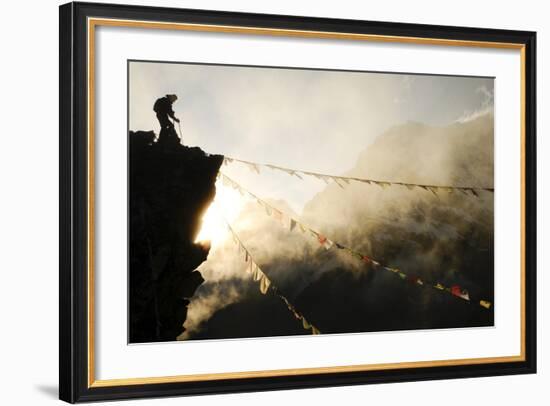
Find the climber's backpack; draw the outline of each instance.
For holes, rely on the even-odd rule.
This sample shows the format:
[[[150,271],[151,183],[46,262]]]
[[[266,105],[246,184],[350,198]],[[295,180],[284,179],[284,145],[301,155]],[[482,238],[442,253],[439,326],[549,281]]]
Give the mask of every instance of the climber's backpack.
[[[163,98],[159,98],[159,100],[158,98],[154,104],[153,109],[156,113],[158,113],[162,110]]]

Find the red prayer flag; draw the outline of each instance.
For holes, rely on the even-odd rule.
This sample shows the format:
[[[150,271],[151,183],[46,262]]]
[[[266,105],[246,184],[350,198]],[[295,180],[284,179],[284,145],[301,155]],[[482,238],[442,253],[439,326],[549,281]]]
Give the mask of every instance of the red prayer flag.
[[[451,293],[456,296],[460,296],[461,294],[461,290],[460,286],[456,285],[453,285],[451,288]]]
[[[465,300],[470,300],[469,295],[469,294],[466,290],[462,290],[459,285],[453,285],[451,288],[451,294],[452,294]]]
[[[408,279],[408,283],[409,281],[412,285],[413,284],[417,283],[418,279],[418,277],[414,275],[409,275],[407,279]]]

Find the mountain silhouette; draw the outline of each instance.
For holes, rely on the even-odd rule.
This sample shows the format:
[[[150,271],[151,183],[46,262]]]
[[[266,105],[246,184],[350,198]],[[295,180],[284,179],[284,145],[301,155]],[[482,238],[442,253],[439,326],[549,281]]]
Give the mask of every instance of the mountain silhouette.
[[[129,137],[129,341],[133,343],[167,341],[175,341],[177,336],[182,333],[189,302],[196,290],[205,281],[196,269],[207,257],[210,247],[194,242],[200,227],[200,219],[215,195],[215,181],[224,156],[206,154],[199,148],[190,148],[176,143],[160,144],[154,141],[156,135],[151,131],[130,131]]]
[[[493,311],[480,308],[478,304],[480,298],[494,302],[493,193],[481,192],[476,196],[459,192],[439,191],[435,194],[420,188],[409,189],[404,186],[383,187],[351,183],[343,188],[331,183],[305,206],[302,218],[306,224],[313,224],[335,240],[375,259],[383,264],[401,269],[409,275],[450,286],[456,284],[469,291],[473,302],[463,301],[430,288],[419,288],[401,280],[393,274],[361,265],[358,273],[349,266],[337,266],[309,285],[296,299],[303,309],[310,312],[311,318],[328,331],[340,332],[427,328],[440,328],[493,325]],[[355,165],[345,176],[426,184],[489,187],[493,187],[493,116],[488,114],[468,122],[436,127],[411,122],[390,129],[360,154]],[[356,309],[356,317],[343,317],[350,309]],[[333,293],[346,291],[345,295]]]

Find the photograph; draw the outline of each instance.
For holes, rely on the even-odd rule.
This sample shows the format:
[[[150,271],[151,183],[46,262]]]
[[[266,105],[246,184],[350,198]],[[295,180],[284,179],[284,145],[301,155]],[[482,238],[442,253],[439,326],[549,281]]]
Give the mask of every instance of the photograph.
[[[119,270],[128,276],[128,344],[335,334],[366,334],[385,331],[490,328],[495,324],[494,181],[495,77],[418,73],[315,69],[304,67],[231,65],[180,61],[127,60],[128,223],[128,268]]]

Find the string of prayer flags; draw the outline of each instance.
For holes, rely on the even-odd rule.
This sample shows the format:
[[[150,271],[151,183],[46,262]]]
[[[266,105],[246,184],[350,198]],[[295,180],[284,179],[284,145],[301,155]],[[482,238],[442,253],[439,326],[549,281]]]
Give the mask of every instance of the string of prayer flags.
[[[288,300],[272,283],[272,282],[252,258],[249,252],[227,221],[226,222],[227,227],[233,237],[232,240],[237,244],[239,255],[243,250],[245,253],[245,263],[247,263],[246,271],[251,273],[253,280],[259,283],[260,292],[265,295],[269,291],[271,291],[277,295],[285,304],[289,310],[297,320],[302,321],[302,325],[305,330],[310,330],[313,335],[321,334],[318,328],[313,325],[299,312],[296,309]]]
[[[283,226],[291,231],[295,230],[297,225],[302,233],[309,233],[324,249],[329,250],[334,246],[338,249],[348,253],[350,256],[379,268],[384,269],[397,275],[402,279],[410,282],[419,286],[430,285],[434,288],[441,291],[445,291],[456,297],[466,301],[471,302],[469,294],[466,290],[461,289],[457,284],[450,287],[446,287],[439,282],[431,284],[416,277],[408,275],[399,269],[386,266],[368,256],[353,250],[341,244],[330,239],[324,235],[314,230],[296,219],[289,216],[285,213],[273,207],[263,200],[251,192],[243,188],[239,184],[222,173],[219,174],[225,180],[223,184],[229,185],[241,191],[257,202],[260,205],[265,208],[266,214],[273,217],[280,222]],[[486,309],[491,308],[491,303],[482,299],[479,304]]]
[[[279,170],[291,176],[295,176],[302,180],[304,175],[313,177],[328,184],[332,181],[342,188],[351,181],[369,184],[374,184],[384,189],[390,186],[395,185],[406,187],[409,191],[416,188],[420,188],[430,192],[437,196],[439,192],[446,192],[451,193],[455,191],[459,191],[466,195],[470,195],[475,197],[479,197],[479,192],[482,191],[490,193],[494,193],[494,188],[483,187],[461,186],[434,185],[393,181],[388,181],[351,177],[331,175],[314,172],[288,168],[270,164],[263,164],[224,156],[224,164],[227,165],[234,162],[238,162],[247,166],[254,172],[260,174],[259,166],[264,166],[274,170]]]
[[[249,191],[245,189],[239,184],[222,173],[220,171],[219,175],[222,179],[222,183],[224,186],[231,187],[236,190],[242,195],[247,195],[254,200],[261,206],[264,208],[265,212],[268,216],[272,217],[280,223],[286,228],[292,230],[295,228],[298,223],[293,219],[289,216],[288,216],[280,210],[272,206]],[[303,231],[305,232],[305,228]]]
[[[289,169],[278,167],[273,165],[265,164],[265,166],[273,170],[279,170],[286,173],[291,176],[294,176],[302,180],[303,180],[303,178],[298,172],[300,171],[296,171]]]
[[[277,292],[278,297],[282,300],[284,301],[288,308],[297,320],[301,320],[302,316],[301,316],[287,299],[282,295],[278,293]]]

